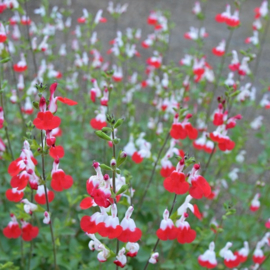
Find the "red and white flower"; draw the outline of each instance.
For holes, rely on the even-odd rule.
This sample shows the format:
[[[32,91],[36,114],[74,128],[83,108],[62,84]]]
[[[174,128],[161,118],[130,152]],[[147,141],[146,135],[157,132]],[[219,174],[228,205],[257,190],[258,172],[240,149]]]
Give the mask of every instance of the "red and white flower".
[[[45,189],[44,185],[39,185],[37,191],[37,192],[34,198],[37,203],[40,204],[46,204],[46,200]],[[55,192],[51,191],[47,188],[48,203],[52,202],[54,198],[54,193]]]
[[[135,223],[133,219],[131,218],[130,218],[134,209],[131,205],[126,212],[125,215],[124,219],[120,222],[122,223],[120,224],[123,230],[119,237],[117,239],[122,242],[136,242],[140,239],[142,235],[142,231],[138,228],[137,228]]]
[[[18,222],[14,214],[11,213],[10,216],[11,220],[8,224],[7,227],[4,228],[3,231],[4,236],[8,238],[13,238],[15,239],[21,236],[22,232]]]
[[[226,41],[224,40],[222,40],[217,47],[213,48],[212,51],[213,54],[219,57],[223,56],[225,53]]]
[[[178,232],[177,241],[181,244],[190,243],[194,241],[196,237],[196,231],[192,229],[191,228],[188,222],[184,220],[188,217],[188,213],[184,213],[179,220],[176,221],[176,226],[178,230]]]
[[[260,207],[260,200],[259,202],[260,195],[261,194],[257,193],[252,200],[251,203],[250,207],[250,211],[254,212],[258,210]]]
[[[127,259],[125,254],[126,250],[124,247],[123,248],[119,250],[117,257],[116,255],[116,260],[114,260],[114,264],[116,264],[116,265],[121,267],[121,268],[125,267],[126,263],[127,263]]]
[[[129,242],[126,244],[126,248],[127,252],[126,256],[133,257],[135,257],[136,256],[138,252],[140,247],[138,243],[133,243]]]
[[[198,257],[198,261],[199,263],[202,267],[206,267],[207,269],[211,269],[216,267],[217,265],[216,255],[214,250],[215,248],[215,244],[216,243],[212,242],[209,244],[209,248],[208,250],[203,253],[205,254],[203,254]]]
[[[233,268],[237,267],[240,263],[238,256],[234,255],[232,251],[228,248],[232,247],[232,243],[230,242],[228,242],[223,249],[220,250],[219,254],[223,259],[224,257],[224,262],[225,266],[229,268]]]
[[[114,239],[118,237],[119,237],[123,230],[121,226],[119,224],[119,219],[117,216],[117,209],[116,204],[112,204],[111,207],[111,215],[106,216],[104,222],[100,222],[97,226],[98,233],[103,237],[107,237],[110,239]]]
[[[193,167],[193,168],[188,179],[188,181],[191,185],[190,189],[189,187],[189,192],[192,197],[196,199],[200,199],[203,197],[208,197],[211,193],[211,188],[209,184],[203,176],[197,174],[199,169],[200,169],[200,165],[199,164],[195,164]]]
[[[18,72],[22,72],[26,71],[28,67],[27,68],[27,64],[25,59],[24,54],[21,53],[20,56],[20,61],[16,64],[13,65],[13,67],[14,71]]]
[[[160,224],[160,228],[156,231],[156,234],[159,239],[163,241],[172,240],[176,239],[178,232],[177,228],[174,226],[173,222],[169,217],[169,212],[166,208],[163,214],[163,219]]]
[[[249,253],[249,245],[247,241],[244,242],[244,247],[240,249],[241,250],[235,252],[235,253],[233,254],[237,256],[239,261],[241,262],[239,263],[243,263],[247,260]]]
[[[22,228],[22,239],[25,241],[31,241],[38,236],[39,230],[39,228],[31,225],[31,224],[23,220],[21,220]]]

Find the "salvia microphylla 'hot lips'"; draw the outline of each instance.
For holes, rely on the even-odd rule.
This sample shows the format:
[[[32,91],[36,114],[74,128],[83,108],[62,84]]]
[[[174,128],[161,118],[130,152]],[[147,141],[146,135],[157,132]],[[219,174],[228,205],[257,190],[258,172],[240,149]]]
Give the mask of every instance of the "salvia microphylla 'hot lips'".
[[[178,114],[176,114],[174,118],[174,120],[170,133],[171,137],[178,140],[179,139],[185,139],[187,136],[192,140],[196,139],[198,135],[198,131],[187,121],[193,116],[191,114],[187,114],[184,119],[182,123],[178,122]]]
[[[52,179],[51,182],[51,186],[55,191],[60,192],[66,189],[70,189],[73,184],[73,179],[70,175],[66,175],[64,171],[63,170],[58,168],[60,163],[59,160],[55,160],[53,164],[53,168],[51,172]]]
[[[116,265],[121,267],[121,268],[125,267],[126,263],[127,263],[127,259],[125,255],[126,250],[124,246],[121,250],[119,250],[117,257],[116,255],[116,260],[114,260],[114,264],[116,264]]]
[[[163,158],[161,159],[161,163],[162,169],[161,167],[160,173],[162,177],[169,177],[174,170],[176,169],[173,165],[171,161],[168,159],[170,158],[175,154],[184,158],[185,155],[183,150],[180,150],[175,147],[176,142],[173,138],[170,142],[170,147]]]
[[[177,212],[179,216],[181,216],[185,214],[183,213],[187,213],[187,209],[191,209],[190,210],[198,219],[202,219],[202,215],[199,210],[198,206],[195,204],[192,205],[190,202],[192,198],[192,196],[191,195],[187,195],[187,197],[185,199],[184,203],[178,208]]]
[[[241,250],[235,252],[234,255],[235,255],[239,258],[237,259],[242,263],[243,263],[247,260],[249,253],[249,245],[247,241],[244,242],[244,247],[240,249]]]
[[[186,176],[185,175],[182,171],[184,167],[184,159],[182,159],[177,165],[176,170],[173,171],[170,176],[165,179],[163,184],[165,189],[170,192],[172,193],[181,194],[185,194],[189,189],[189,184],[186,180]]]
[[[105,106],[101,106],[100,108],[100,112],[96,115],[96,117],[90,120],[90,124],[92,128],[96,130],[101,130],[104,126],[105,128],[107,124],[106,121],[106,108]]]
[[[9,238],[13,238],[15,239],[21,236],[22,232],[17,221],[16,217],[12,213],[10,214],[11,220],[8,224],[8,226],[3,229],[3,233],[5,237]]]
[[[214,250],[215,248],[215,244],[216,243],[212,242],[209,244],[209,248],[208,250],[203,253],[205,254],[203,254],[198,257],[198,261],[199,263],[202,267],[206,267],[208,269],[212,269],[216,267],[217,265],[216,255]]]
[[[103,237],[108,237],[109,239],[113,239],[119,237],[123,230],[121,226],[119,224],[119,219],[117,216],[117,209],[116,204],[112,204],[111,207],[111,213],[110,217],[109,215],[105,218],[104,222],[100,222],[97,226],[98,233]]]
[[[264,244],[264,239],[260,241],[257,244],[252,257],[254,263],[257,264],[262,264],[266,258],[266,257],[263,252],[262,248]]]
[[[178,230],[177,239],[177,241],[181,244],[190,243],[194,241],[196,237],[196,231],[192,229],[191,228],[188,222],[184,220],[189,216],[187,215],[189,214],[185,213],[180,217],[180,219],[176,221],[176,226]]]
[[[34,198],[37,203],[40,204],[46,204],[46,200],[45,191],[44,185],[39,185],[37,191],[37,192]],[[49,201],[49,203],[53,201],[54,197],[54,192],[49,190],[47,187],[48,203]]]
[[[200,199],[203,197],[208,197],[211,193],[211,188],[209,184],[203,176],[197,174],[199,169],[200,169],[200,165],[199,164],[195,164],[193,167],[193,168],[188,179],[188,181],[191,185],[189,192],[192,197],[196,199]]]
[[[157,230],[156,234],[159,239],[164,241],[176,239],[178,232],[177,228],[174,226],[173,222],[169,217],[169,212],[166,208],[163,214],[163,219],[160,224],[160,228]]]
[[[251,203],[250,207],[250,211],[254,212],[258,210],[260,207],[260,200],[259,202],[260,195],[261,194],[257,193],[252,200]]]
[[[214,147],[214,143],[210,140],[208,139],[209,135],[207,132],[203,132],[201,137],[200,137],[196,140],[193,141],[193,146],[198,150],[202,150],[206,152],[207,153],[211,154],[213,151]]]
[[[25,58],[23,54],[21,54],[21,58],[19,62],[18,63],[13,65],[13,67],[14,71],[19,72],[23,72],[27,70],[27,64]]]
[[[31,224],[23,220],[21,220],[22,226],[22,239],[25,241],[30,241],[37,237],[39,232],[39,228],[31,225]]]
[[[134,209],[131,205],[126,212],[125,215],[124,219],[120,222],[122,223],[120,224],[123,230],[119,237],[117,238],[119,241],[127,243],[128,242],[136,242],[141,239],[142,233],[142,231],[138,228],[137,228],[135,223],[133,219],[129,216],[131,216]]]
[[[234,255],[232,251],[229,249],[232,245],[232,243],[230,242],[228,242],[223,249],[220,250],[219,254],[223,259],[224,257],[224,262],[225,266],[229,268],[233,268],[237,267],[240,263],[238,256]]]

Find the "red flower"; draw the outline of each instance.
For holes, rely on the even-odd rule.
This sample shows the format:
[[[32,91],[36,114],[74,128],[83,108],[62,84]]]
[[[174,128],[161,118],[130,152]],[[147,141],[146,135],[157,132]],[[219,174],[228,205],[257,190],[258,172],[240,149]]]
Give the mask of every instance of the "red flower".
[[[189,185],[186,181],[185,173],[181,172],[184,167],[184,159],[182,159],[178,164],[176,170],[171,173],[170,177],[168,177],[165,179],[163,184],[165,189],[170,192],[172,193],[181,194],[185,194],[189,189]]]
[[[83,199],[80,204],[80,208],[83,209],[87,209],[93,206],[96,206],[96,204],[92,198],[91,197],[87,197]]]
[[[16,202],[20,202],[24,196],[24,193],[21,189],[20,191],[15,188],[11,188],[13,189],[8,189],[6,192],[6,198],[10,201]]]
[[[54,159],[60,159],[64,157],[65,152],[63,147],[61,146],[55,146],[51,147],[49,151],[49,155]]]
[[[30,241],[37,237],[39,232],[39,231],[38,227],[33,226],[29,223],[26,222],[22,220],[21,222],[22,224],[22,239],[25,241]]]
[[[37,129],[46,130],[51,130],[56,128],[60,126],[61,120],[58,116],[54,116],[50,111],[46,111],[44,112],[39,112],[37,116],[38,117],[34,119],[33,123]]]
[[[73,184],[73,179],[70,175],[66,175],[64,171],[60,170],[53,172],[52,177],[51,186],[55,191],[60,192],[66,189],[70,189]]]
[[[3,233],[5,237],[10,238],[15,238],[13,239],[19,238],[22,232],[17,221],[16,217],[12,214],[10,214],[11,220],[8,224],[8,226],[3,229]]]
[[[163,219],[161,222],[160,227],[157,231],[156,234],[159,239],[164,241],[177,239],[178,231],[176,227],[175,227],[172,220],[170,219],[169,218],[169,211],[166,209],[163,214]]]
[[[198,170],[200,169],[200,165],[199,164],[195,164],[190,175],[189,180],[191,182],[191,186],[189,190],[190,195],[194,198],[197,199],[201,199],[204,195],[204,197],[208,197],[211,193],[211,188],[207,181],[206,182],[205,178],[200,175],[196,175]]]
[[[196,237],[196,231],[192,229],[191,230],[189,223],[184,219],[189,216],[185,213],[181,216],[181,217],[176,223],[176,227],[178,228],[178,232],[177,241],[181,244],[190,243],[194,241]]]
[[[45,192],[44,185],[39,185],[41,186],[38,186],[37,192],[34,198],[37,203],[40,204],[46,204],[46,197]],[[48,203],[49,203],[53,201],[54,197],[54,192],[49,190],[47,187]]]

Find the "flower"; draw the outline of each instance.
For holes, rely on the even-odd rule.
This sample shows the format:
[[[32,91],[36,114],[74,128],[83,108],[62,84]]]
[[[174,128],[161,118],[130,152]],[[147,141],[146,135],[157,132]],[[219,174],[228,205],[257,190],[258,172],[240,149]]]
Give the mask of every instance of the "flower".
[[[184,213],[179,220],[176,221],[176,226],[178,230],[177,241],[181,244],[190,243],[194,241],[196,237],[196,231],[192,229],[191,228],[188,222],[184,220],[188,217],[188,213]]]
[[[216,243],[212,242],[209,244],[209,248],[208,250],[203,253],[205,254],[203,254],[198,257],[198,261],[199,263],[202,267],[206,267],[207,269],[211,269],[216,267],[217,265],[216,255],[214,250],[215,246],[215,244]]]
[[[125,250],[124,246],[123,248],[119,250],[117,257],[116,255],[116,260],[114,260],[114,264],[116,264],[116,265],[121,267],[121,268],[125,267],[126,263],[127,263],[127,259],[125,255],[126,250]]]
[[[8,224],[8,226],[3,229],[3,233],[5,237],[9,238],[13,238],[15,239],[21,236],[22,231],[21,230],[18,223],[16,218],[14,214],[10,213],[11,220]]]
[[[34,197],[35,201],[39,204],[46,204],[46,200],[45,189],[44,185],[39,185],[37,191],[36,195]],[[54,197],[54,192],[49,190],[47,187],[48,203],[49,203],[53,201]]]
[[[22,239],[25,241],[30,241],[37,237],[39,232],[39,228],[31,225],[31,224],[23,220],[21,220],[22,226]]]
[[[117,216],[117,209],[116,204],[112,204],[111,209],[111,216],[106,216],[104,222],[100,222],[97,226],[98,233],[103,237],[108,237],[109,239],[113,239],[119,237],[123,230],[122,228],[119,224],[119,219]]]
[[[223,259],[224,257],[224,263],[226,267],[231,268],[237,267],[240,263],[238,256],[234,255],[232,251],[228,249],[232,246],[232,243],[230,242],[228,242],[223,249],[220,250],[219,254]]]
[[[177,165],[176,170],[173,171],[170,176],[165,179],[163,183],[165,189],[170,192],[172,193],[179,194],[185,194],[189,189],[189,184],[186,180],[185,174],[182,171],[184,167],[184,159],[182,159]]]
[[[159,239],[164,241],[176,239],[178,232],[177,228],[174,226],[173,222],[169,217],[169,212],[166,208],[163,214],[163,219],[160,224],[160,228],[157,230],[156,234]]]
[[[133,219],[130,218],[134,209],[131,205],[126,212],[125,215],[124,219],[120,222],[122,223],[120,224],[123,230],[121,234],[119,235],[117,239],[122,242],[136,242],[140,239],[142,235],[142,231],[138,228],[137,228],[135,223]]]
[[[188,181],[191,185],[189,192],[192,197],[196,199],[201,199],[204,195],[204,197],[208,197],[211,193],[211,188],[209,184],[203,176],[199,175],[197,175],[198,170],[200,169],[200,165],[199,164],[195,164],[193,167],[193,168],[188,179]]]

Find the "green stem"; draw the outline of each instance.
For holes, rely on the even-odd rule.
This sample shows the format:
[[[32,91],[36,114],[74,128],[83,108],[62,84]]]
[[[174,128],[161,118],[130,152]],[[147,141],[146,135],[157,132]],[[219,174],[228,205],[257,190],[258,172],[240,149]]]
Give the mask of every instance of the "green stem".
[[[114,169],[113,171],[113,191],[115,195],[116,193],[116,173]],[[114,142],[113,144],[113,158],[115,159],[116,154],[116,150]],[[119,241],[117,238],[116,249],[116,255],[118,254],[119,250]],[[112,140],[116,139],[115,138],[114,132],[114,128],[112,126]],[[117,203],[116,198],[115,197],[114,202],[116,205]],[[118,270],[118,266],[116,264],[116,270]]]
[[[49,204],[48,194],[47,189],[46,183],[45,166],[44,148],[43,139],[43,132],[41,129],[41,136],[42,154],[42,177],[44,182],[44,186],[46,201],[46,207],[48,212],[50,213]],[[56,249],[54,236],[52,224],[52,220],[51,219],[50,226],[50,230],[53,247],[54,261],[54,269],[57,269],[56,253]]]
[[[207,115],[206,113],[205,123],[207,123],[209,119],[211,111],[211,106],[217,90],[218,88],[221,77],[225,62],[226,55],[228,51],[229,46],[232,38],[233,33],[233,29],[231,29],[230,32],[228,39],[226,43],[225,52],[223,56],[222,57],[219,71],[218,72],[217,78],[215,82],[214,81],[214,86],[211,94],[212,96],[210,104],[208,106]]]
[[[149,179],[148,183],[146,187],[143,195],[140,200],[139,205],[137,207],[137,212],[138,214],[140,210],[145,199],[147,192],[152,181],[155,173],[156,167],[158,163],[161,156],[162,152],[165,147],[168,140],[170,136],[170,132],[168,132],[163,144],[159,151],[158,155],[152,170],[151,175]]]
[[[170,217],[173,211],[176,201],[177,194],[175,194],[174,197],[172,205],[169,213],[169,217]],[[156,242],[152,251],[152,253],[154,253],[159,243],[160,239],[158,238]],[[149,260],[148,260],[144,268],[144,270],[146,270],[149,264]]]

